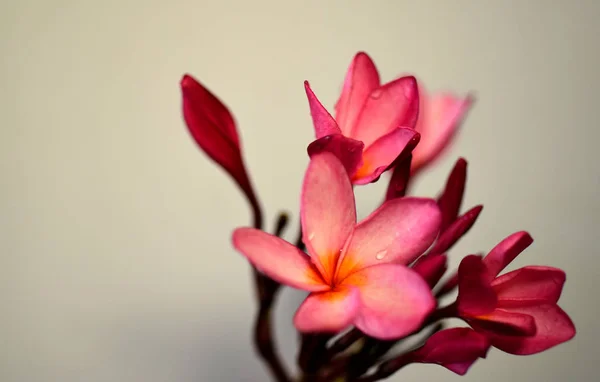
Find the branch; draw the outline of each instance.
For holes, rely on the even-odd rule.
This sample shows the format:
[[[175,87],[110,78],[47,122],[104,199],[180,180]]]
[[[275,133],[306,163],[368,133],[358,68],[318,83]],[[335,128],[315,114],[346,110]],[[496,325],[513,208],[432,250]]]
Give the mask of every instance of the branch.
[[[261,273],[257,269],[253,267],[253,271],[254,281],[259,307],[254,326],[254,344],[257,351],[277,382],[291,382],[291,379],[280,358],[274,342],[272,330],[271,314],[276,295],[282,285]],[[280,236],[288,222],[288,216],[284,213],[280,213],[274,231],[277,236]],[[256,225],[261,223],[260,218],[255,220],[255,226],[260,229],[262,227]]]

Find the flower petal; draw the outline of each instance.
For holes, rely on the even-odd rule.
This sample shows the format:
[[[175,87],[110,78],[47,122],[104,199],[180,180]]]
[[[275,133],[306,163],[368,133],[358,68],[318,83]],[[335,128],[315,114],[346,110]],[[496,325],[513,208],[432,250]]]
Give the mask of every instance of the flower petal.
[[[332,154],[328,152],[323,152],[312,157],[305,175],[301,199],[301,221],[303,233],[303,240],[315,264],[320,271],[326,283],[330,283],[342,248],[352,232],[356,221],[356,214],[354,196],[349,177],[342,163]]]
[[[432,255],[425,255],[419,258],[414,264],[411,268],[418,273],[426,280],[432,289],[439,281],[447,269],[447,256],[444,254],[434,254]]]
[[[350,325],[356,316],[359,308],[359,296],[357,288],[340,288],[337,290],[310,294],[300,306],[294,318],[294,324],[299,331],[304,332],[328,332],[337,333]]]
[[[536,332],[536,326],[534,318],[527,314],[500,309],[495,309],[493,312],[480,316],[473,320],[469,320],[469,322],[474,328],[488,332],[492,332],[505,335],[519,335],[523,336],[534,335]]]
[[[325,136],[312,142],[307,149],[309,156],[312,156],[325,151],[332,153],[342,162],[349,176],[352,176],[362,164],[362,153],[364,146],[362,142],[346,137],[340,134],[334,134]]]
[[[533,238],[526,232],[523,231],[517,232],[507,237],[494,247],[483,260],[484,263],[489,270],[490,282],[515,258],[533,242]]]
[[[450,142],[474,101],[472,94],[462,98],[451,94],[443,93],[436,94],[432,96],[428,96],[424,88],[420,85],[419,89],[420,101],[420,113],[416,128],[423,136],[423,141],[415,150],[413,166],[413,173],[438,158],[448,147]]]
[[[531,336],[509,336],[490,333],[485,333],[491,341],[493,346],[508,353],[518,355],[528,355],[541,352],[567,341],[574,337],[576,330],[574,325],[569,317],[561,308],[554,304],[544,304],[536,306],[520,307],[517,312],[529,315],[534,317],[537,330],[535,335]]]
[[[383,264],[366,268],[352,274],[342,282],[342,286],[356,286],[359,290],[361,303],[359,312],[354,322],[355,326],[366,334],[379,339],[390,339],[399,338],[411,333],[420,327],[426,317],[435,307],[436,303],[428,285],[416,272],[402,265],[396,264]]]
[[[309,104],[311,115],[315,130],[315,134],[317,139],[327,135],[336,134],[341,134],[341,131],[335,120],[321,103],[316,96],[310,87],[309,82],[305,80],[304,84]]]
[[[475,361],[480,358],[485,358],[490,347],[490,343],[487,337],[469,328],[453,328],[440,331],[432,335],[422,347],[416,350],[413,356],[416,362],[439,364],[460,375],[464,375]]]
[[[335,106],[336,115],[336,119],[344,135],[349,136],[361,110],[366,100],[373,90],[377,89],[380,84],[380,80],[378,72],[374,63],[370,57],[364,52],[358,52],[349,67],[345,78],[342,92]]]
[[[469,317],[478,316],[490,313],[495,309],[497,302],[497,297],[489,282],[489,273],[482,260],[481,256],[475,255],[469,255],[462,260],[459,266],[458,273],[458,280],[459,292],[457,300],[458,310],[461,315]]]
[[[559,300],[566,277],[565,272],[560,269],[550,267],[532,266],[528,266],[513,271],[499,277],[492,282],[492,286],[498,297],[500,306],[509,306],[529,304],[551,303],[555,303]]]
[[[367,148],[378,139],[395,129],[401,126],[414,128],[418,116],[419,98],[418,90],[416,80],[413,76],[407,76],[395,80],[384,85],[372,91],[366,100],[359,116],[350,136],[355,139],[363,141]]]
[[[385,197],[385,201],[405,196],[408,188],[408,184],[410,179],[410,171],[412,158],[412,154],[408,154],[405,159],[399,159],[397,164],[395,165],[391,175]]]
[[[400,155],[408,148],[411,150],[416,146],[420,138],[418,133],[414,129],[406,128],[399,128],[380,138],[364,151],[362,158],[363,160],[362,166],[358,169],[352,178],[353,184],[366,184],[377,180],[382,173],[387,170]]]
[[[254,228],[239,228],[234,231],[232,238],[234,247],[242,254],[256,267],[270,277],[279,282],[296,288],[311,291],[319,291],[328,290],[329,286],[324,284],[318,272],[311,263],[308,256],[291,244],[275,236]]]
[[[234,119],[227,107],[214,95],[206,88],[191,76],[185,74],[180,83],[182,94],[182,106],[183,116],[188,130],[199,147],[214,161],[230,174],[246,195],[255,212],[255,218],[260,219],[260,207],[245,168],[242,157],[239,140]]]
[[[442,214],[442,223],[440,229],[443,233],[446,229],[458,216],[462,202],[465,188],[467,175],[467,161],[463,158],[459,158],[452,170],[448,178],[443,192],[438,201]]]
[[[349,245],[342,256],[336,278],[340,280],[355,271],[372,265],[384,263],[392,263],[408,264],[413,261],[429,247],[437,235],[440,218],[440,213],[436,203],[433,199],[406,197],[391,200],[384,203],[368,217],[356,226],[353,236]]]
[[[444,231],[442,233],[429,253],[442,253],[447,251],[463,236],[470,230],[483,208],[482,204],[473,208],[457,219]]]

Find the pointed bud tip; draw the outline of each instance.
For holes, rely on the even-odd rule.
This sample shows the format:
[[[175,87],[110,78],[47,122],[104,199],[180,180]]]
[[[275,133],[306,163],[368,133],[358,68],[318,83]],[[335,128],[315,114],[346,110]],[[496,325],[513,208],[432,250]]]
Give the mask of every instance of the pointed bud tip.
[[[187,88],[198,83],[190,74],[185,73],[182,77],[180,81],[180,86],[183,88]]]

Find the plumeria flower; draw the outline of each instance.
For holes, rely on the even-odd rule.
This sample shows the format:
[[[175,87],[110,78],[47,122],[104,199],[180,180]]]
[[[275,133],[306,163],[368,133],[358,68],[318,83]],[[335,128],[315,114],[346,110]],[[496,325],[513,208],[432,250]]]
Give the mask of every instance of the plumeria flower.
[[[393,162],[409,144],[409,150],[414,149],[410,172],[415,173],[438,158],[449,146],[467,112],[470,108],[474,100],[473,96],[460,97],[449,92],[428,94],[423,85],[410,75],[404,76],[387,83],[381,84],[379,73],[372,59],[365,52],[359,52],[355,56],[347,71],[341,95],[335,105],[335,119],[330,115],[318,100],[307,83],[305,84],[316,134],[317,141],[327,136],[333,136],[330,140],[336,143],[316,144],[319,150],[312,148],[318,152],[333,146],[330,150],[343,159],[344,150],[339,150],[340,145],[363,151],[363,160],[348,166],[354,184],[364,184],[375,181],[386,170],[393,166]]]
[[[457,301],[458,314],[476,330],[489,338],[493,346],[511,354],[526,355],[541,352],[571,339],[575,334],[575,327],[567,314],[557,305],[565,280],[565,273],[557,268],[537,266],[527,266],[500,276],[497,275],[518,255],[534,241],[527,232],[518,232],[503,240],[484,257],[473,255],[464,258],[459,267],[458,277],[459,293]]]
[[[331,115],[317,98],[307,81],[305,85],[317,140],[309,146],[309,156],[324,151],[329,151],[335,154],[344,164],[354,184],[365,184],[376,181],[382,173],[391,167],[398,156],[406,149],[411,150],[419,142],[419,135],[414,129],[417,121],[419,100],[416,79],[411,76],[403,77],[381,86],[377,71],[367,55],[358,55],[350,67],[344,85],[344,89],[336,107],[336,119]]]
[[[235,120],[229,110],[217,97],[191,76],[185,74],[180,83],[182,94],[182,106],[184,119],[190,133],[197,144],[208,156],[229,173],[245,194],[253,209],[256,221],[255,225],[260,227],[261,214],[260,207],[252,186],[243,161],[240,140],[237,132]]]
[[[337,332],[352,324],[373,338],[387,339],[402,337],[416,330],[436,305],[428,284],[414,271],[406,267],[427,249],[436,237],[441,218],[438,206],[434,200],[414,197],[399,198],[385,203],[360,223],[356,225],[356,210],[351,182],[344,166],[334,154],[323,152],[312,157],[304,178],[301,200],[301,224],[308,255],[282,239],[254,228],[238,228],[233,234],[233,245],[256,267],[275,280],[293,287],[311,292],[299,308],[294,319],[295,326],[302,332]]]

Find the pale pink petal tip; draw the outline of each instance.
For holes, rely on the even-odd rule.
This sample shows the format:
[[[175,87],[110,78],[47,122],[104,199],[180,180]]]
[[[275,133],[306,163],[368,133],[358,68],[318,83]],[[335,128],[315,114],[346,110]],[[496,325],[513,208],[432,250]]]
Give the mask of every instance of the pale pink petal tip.
[[[233,246],[257,268],[268,276],[281,283],[300,289],[311,291],[320,291],[329,290],[329,286],[325,284],[317,271],[313,266],[308,256],[291,244],[275,236],[254,228],[237,228],[232,235]]]

